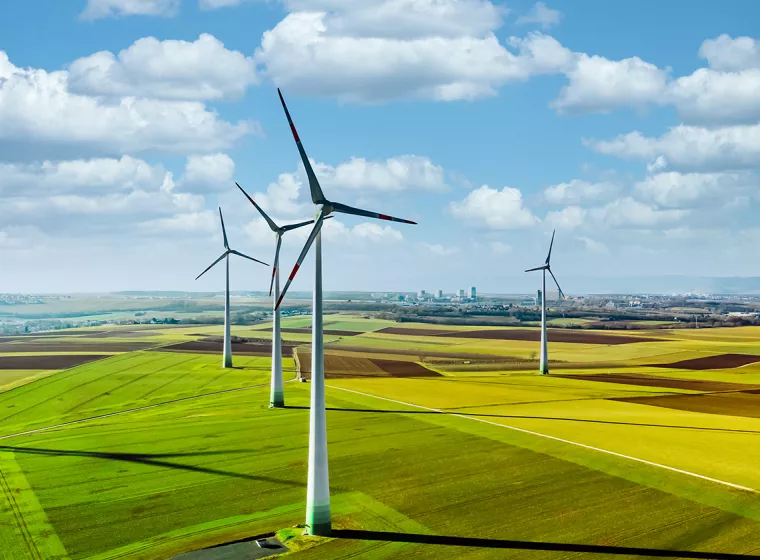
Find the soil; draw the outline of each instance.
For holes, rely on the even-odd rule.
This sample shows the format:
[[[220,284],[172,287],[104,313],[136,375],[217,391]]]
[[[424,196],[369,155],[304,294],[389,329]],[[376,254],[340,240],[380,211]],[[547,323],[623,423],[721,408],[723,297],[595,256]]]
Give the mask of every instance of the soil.
[[[15,356],[0,356],[0,370],[48,370],[65,369],[109,357],[109,355],[45,355],[35,356],[31,355]]]
[[[675,395],[614,399],[622,401],[645,405],[655,406],[686,411],[714,414],[760,418],[760,394],[756,391],[751,390],[737,392],[690,395]]]
[[[189,353],[212,353],[210,354],[222,353],[223,349],[223,339],[219,336],[206,339],[175,344],[156,349],[162,351],[169,351]],[[271,341],[266,339],[244,339],[234,340],[238,337],[233,337],[231,344],[232,354],[245,355],[271,355],[272,349]],[[283,356],[288,356],[292,348],[302,344],[298,342],[282,341],[282,348]]]
[[[331,329],[323,329],[323,333],[327,335],[340,336],[355,336],[360,335],[365,333],[358,331],[341,330]],[[281,328],[281,332],[286,333],[311,334],[313,329],[309,328]]]
[[[721,354],[707,357],[691,359],[668,364],[655,364],[651,367],[662,367],[676,369],[703,370],[735,368],[753,363],[760,362],[760,356],[756,355],[736,354]]]
[[[440,377],[440,374],[429,369],[418,363],[414,362],[377,359],[374,358],[369,360],[379,367],[384,371],[390,374],[391,377]]]
[[[38,339],[31,339],[27,340],[14,342],[0,342],[0,353],[35,353],[58,352],[128,352],[146,349],[154,347],[155,343],[131,342],[88,342],[84,340],[70,341],[46,341]]]
[[[559,375],[553,374],[554,377],[631,385],[700,391],[706,392],[725,391],[734,391],[758,388],[757,387],[744,384],[714,381],[682,379],[663,377],[658,377],[640,374],[606,374],[574,375]]]
[[[390,327],[375,332],[384,334],[465,338],[474,338],[490,340],[510,340],[540,342],[540,329],[503,329],[485,330],[447,331],[428,329],[406,329]],[[627,335],[617,335],[587,332],[579,330],[559,329],[548,329],[549,342],[590,344],[603,345],[613,345],[643,342],[657,342],[661,339]]]

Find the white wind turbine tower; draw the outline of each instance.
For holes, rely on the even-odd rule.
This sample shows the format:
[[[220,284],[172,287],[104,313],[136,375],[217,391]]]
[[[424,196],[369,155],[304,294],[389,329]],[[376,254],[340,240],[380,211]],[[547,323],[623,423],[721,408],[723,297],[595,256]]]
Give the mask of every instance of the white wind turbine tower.
[[[548,254],[545,263],[541,266],[527,270],[524,272],[542,271],[541,311],[541,334],[540,357],[540,373],[544,375],[548,374],[548,361],[547,338],[546,315],[546,272],[548,271],[557,286],[558,290],[559,300],[561,301],[564,295],[550,267],[550,260],[554,237],[556,230],[553,231]]]
[[[221,209],[219,208],[225,252],[201,273],[196,279],[198,279],[209,270],[223,259],[226,259],[226,276],[225,299],[224,332],[223,361],[223,368],[232,368],[232,359],[230,333],[230,294],[229,271],[229,255],[233,254],[267,266],[268,264],[253,258],[230,248],[228,242]]]
[[[331,535],[331,521],[326,426],[324,380],[323,315],[321,229],[325,219],[335,212],[416,225],[416,222],[360,209],[326,199],[299,137],[279,88],[278,94],[293,135],[308,178],[312,201],[319,209],[314,226],[276,304],[278,309],[282,300],[311,246],[316,240],[315,253],[315,278],[313,298],[312,354],[309,451],[306,522],[308,534],[326,536]]]
[[[279,227],[248,194],[237,182],[238,187],[261,215],[275,234],[276,242],[272,276],[270,283],[269,295],[272,296],[274,286],[273,307],[272,358],[272,366],[270,400],[270,407],[284,407],[284,402],[280,321],[280,309],[276,306],[280,296],[279,269],[279,258],[282,235],[287,232],[315,222],[311,220]]]

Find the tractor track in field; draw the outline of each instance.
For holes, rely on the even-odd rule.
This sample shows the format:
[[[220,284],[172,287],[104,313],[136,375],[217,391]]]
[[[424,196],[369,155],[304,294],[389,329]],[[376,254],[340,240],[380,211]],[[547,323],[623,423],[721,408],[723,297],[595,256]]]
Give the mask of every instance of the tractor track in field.
[[[151,371],[142,375],[135,377],[116,387],[107,390],[81,402],[65,412],[70,413],[110,393],[118,391],[132,384],[142,380],[149,376],[162,372],[175,366],[179,366],[195,359],[194,356],[193,358],[189,358],[181,362],[174,362],[167,366],[160,369]],[[121,373],[126,370],[122,370],[117,373]],[[109,375],[105,377],[111,377]]]
[[[154,388],[150,390],[146,393],[139,397],[138,401],[144,399],[155,392],[163,389],[175,382],[181,380],[195,372],[194,370],[190,370],[180,375],[171,378],[165,383]],[[195,360],[199,360],[202,356],[196,356],[191,359]]]
[[[134,367],[133,364],[126,368],[115,372],[112,372],[102,377],[97,377],[68,389],[62,393],[55,394],[22,410],[17,411],[10,415],[2,418],[4,422],[22,413],[49,402],[57,398],[60,398],[72,391],[88,385],[109,376],[124,372]],[[164,358],[162,356],[154,360],[149,361],[145,363],[152,363]],[[74,376],[67,376],[65,379],[67,379]]]
[[[35,560],[45,560],[36,545],[34,539],[17,502],[12,488],[10,487],[2,470],[0,468],[0,488],[4,493],[8,502],[12,515],[31,558]]]
[[[235,388],[218,391],[201,395],[194,395],[152,404],[111,413],[103,414],[63,423],[45,427],[22,431],[12,434],[0,435],[0,440],[8,439],[25,435],[31,435],[79,424],[142,411],[174,404],[185,401],[194,400],[236,392],[244,391],[269,386],[269,382],[265,383]],[[285,383],[293,382],[297,378],[285,380]]]
[[[606,449],[535,431],[500,423],[466,414],[452,413],[442,409],[424,406],[342,387],[327,384],[326,387],[368,397],[445,415],[478,422],[489,425],[551,440],[590,450],[669,471],[729,487],[733,489],[750,493],[755,495],[760,494],[760,490],[752,488],[663,464]],[[396,411],[400,414],[404,414],[404,411]]]

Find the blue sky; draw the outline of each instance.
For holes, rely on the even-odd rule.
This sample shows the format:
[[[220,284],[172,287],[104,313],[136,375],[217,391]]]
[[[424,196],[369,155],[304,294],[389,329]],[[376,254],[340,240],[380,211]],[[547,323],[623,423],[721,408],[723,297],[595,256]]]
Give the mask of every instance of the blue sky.
[[[345,216],[335,218],[325,232],[325,289],[389,290],[456,289],[474,284],[488,292],[531,291],[538,281],[521,270],[541,263],[553,228],[558,229],[554,267],[567,293],[584,292],[583,276],[622,277],[633,275],[760,275],[760,264],[747,256],[759,240],[757,174],[760,155],[760,47],[753,35],[760,7],[756,2],[669,2],[426,0],[34,0],[0,7],[0,259],[0,291],[103,291],[121,289],[220,289],[223,271],[192,279],[222,251],[216,206],[223,208],[233,246],[270,262],[274,239],[232,183],[241,182],[278,221],[297,221],[313,214],[298,157],[274,88],[280,85],[328,198],[419,221],[419,226],[388,225]],[[235,261],[232,284],[235,289],[264,289],[267,270]],[[286,237],[281,265],[289,271],[306,231]],[[311,289],[310,266],[304,267],[292,289]]]

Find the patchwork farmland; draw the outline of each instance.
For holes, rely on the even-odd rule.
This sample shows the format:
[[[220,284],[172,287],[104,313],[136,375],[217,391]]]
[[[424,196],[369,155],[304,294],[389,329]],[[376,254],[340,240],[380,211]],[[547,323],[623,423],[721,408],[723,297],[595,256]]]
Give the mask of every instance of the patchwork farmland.
[[[538,330],[392,323],[345,314],[325,317],[328,442],[335,532],[332,538],[302,536],[307,462],[309,385],[295,380],[310,377],[310,332],[303,318],[283,319],[286,408],[268,409],[271,339],[269,325],[233,328],[234,369],[221,369],[221,327],[144,327],[83,329],[1,339],[0,353],[0,558],[154,559],[276,532],[295,558],[477,558],[498,556],[519,558],[634,557],[732,558],[760,556],[760,329],[611,331],[549,329],[550,376],[536,376]]]

